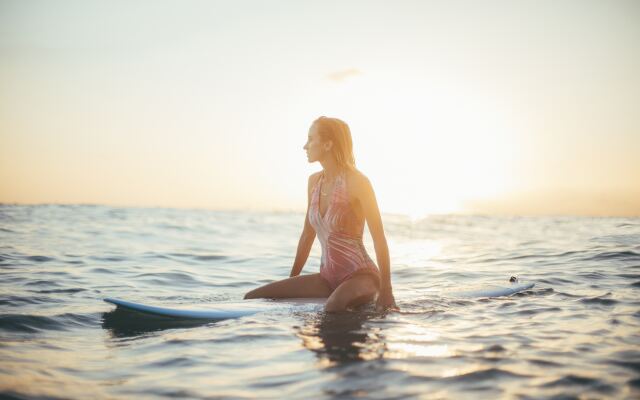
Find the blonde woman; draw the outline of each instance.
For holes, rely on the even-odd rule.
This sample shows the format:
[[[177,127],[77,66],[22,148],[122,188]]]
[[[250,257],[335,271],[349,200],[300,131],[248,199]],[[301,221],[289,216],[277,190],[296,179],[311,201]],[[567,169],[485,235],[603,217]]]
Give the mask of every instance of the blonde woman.
[[[355,168],[350,129],[346,123],[338,119],[323,116],[314,121],[309,130],[307,143],[303,146],[309,162],[320,162],[323,171],[310,175],[308,183],[308,205],[303,231],[300,238],[294,263],[289,278],[265,285],[247,293],[244,299],[259,298],[327,298],[324,309],[329,312],[337,312],[369,302],[377,297],[376,308],[382,310],[390,308],[397,309],[392,291],[390,275],[390,257],[379,210],[373,189],[367,177]],[[317,235],[322,247],[320,273],[300,275]],[[373,238],[379,269],[366,252],[362,240],[365,220]]]

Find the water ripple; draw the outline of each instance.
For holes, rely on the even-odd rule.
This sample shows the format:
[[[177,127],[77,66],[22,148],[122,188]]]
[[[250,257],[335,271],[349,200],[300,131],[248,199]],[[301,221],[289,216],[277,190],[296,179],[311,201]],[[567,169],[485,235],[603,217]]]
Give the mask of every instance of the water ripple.
[[[611,295],[611,293],[607,293],[607,294],[600,296],[590,298],[586,298],[579,300],[583,303],[588,304],[595,304],[607,306],[612,306],[619,303],[618,302],[618,301],[606,297]]]
[[[417,222],[402,216],[384,216],[391,256],[394,290],[401,312],[376,313],[372,304],[344,314],[327,314],[319,307],[293,307],[234,320],[214,322],[167,319],[125,312],[103,302],[103,297],[116,297],[161,305],[203,308],[239,301],[247,290],[289,275],[304,214],[132,208],[76,205],[18,206],[0,205],[0,353],[2,376],[10,378],[13,386],[0,386],[0,397],[31,398],[84,398],[88,392],[97,398],[178,397],[209,398],[488,398],[633,398],[640,390],[640,299],[640,218],[431,216]],[[536,284],[534,289],[506,298],[456,299],[449,294],[462,288],[505,284],[512,275]],[[302,274],[318,273],[321,252],[316,242]],[[364,244],[374,256],[374,247],[367,233]]]
[[[94,326],[96,319],[92,316],[76,314],[64,314],[53,316],[30,315],[14,314],[4,314],[0,316],[0,329],[9,332],[35,333],[43,331],[66,331],[74,328]]]
[[[606,384],[598,379],[570,374],[562,377],[562,378],[546,383],[541,387],[552,388],[557,388],[555,387],[565,388],[573,386],[586,386],[595,391],[606,394],[611,394],[616,392],[617,390],[614,386]]]

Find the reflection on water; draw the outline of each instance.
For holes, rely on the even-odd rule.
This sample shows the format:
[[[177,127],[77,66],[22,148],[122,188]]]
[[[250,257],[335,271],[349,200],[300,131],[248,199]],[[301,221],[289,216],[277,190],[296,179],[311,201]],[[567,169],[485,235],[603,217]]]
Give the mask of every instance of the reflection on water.
[[[212,322],[205,320],[189,320],[172,318],[157,316],[116,308],[115,310],[108,312],[102,314],[102,328],[109,331],[114,338],[132,338],[149,333],[169,329],[193,327],[204,325]]]
[[[332,366],[360,360],[371,360],[381,358],[385,352],[386,348],[384,337],[378,329],[364,326],[367,321],[381,315],[374,312],[361,310],[356,312],[332,313],[320,313],[309,316],[304,326],[296,328],[296,335],[302,339],[304,346],[315,353],[323,366]]]
[[[91,206],[0,206],[0,382],[0,398],[85,398],[87,392],[98,399],[161,398],[474,398],[639,398],[640,333],[640,218],[615,218],[435,216],[416,221],[384,216],[393,260],[393,284],[401,312],[378,316],[370,306],[353,313],[323,314],[315,307],[290,307],[219,322],[173,320],[115,311],[101,299],[111,297],[161,304],[207,304],[241,299],[245,291],[288,274],[303,214],[287,213],[214,212],[205,210],[131,209]],[[463,288],[504,283],[512,274],[536,283],[535,289],[511,298],[458,300],[448,295]],[[320,261],[320,248],[313,249],[306,272],[316,272]],[[373,252],[370,237],[364,243]]]

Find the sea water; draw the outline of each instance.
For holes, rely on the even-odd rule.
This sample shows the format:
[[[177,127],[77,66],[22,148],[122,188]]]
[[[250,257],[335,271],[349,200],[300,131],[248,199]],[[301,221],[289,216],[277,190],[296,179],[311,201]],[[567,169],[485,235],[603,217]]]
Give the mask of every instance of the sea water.
[[[285,398],[289,399],[494,398],[640,398],[640,218],[434,216],[418,219],[395,215],[383,215],[392,261],[393,289],[401,312],[377,313],[371,305],[349,313],[326,314],[318,307],[288,309],[217,322],[160,321],[120,312],[101,300],[109,296],[164,306],[188,305],[203,306],[241,299],[246,290],[288,276],[303,223],[304,214],[65,205],[17,206],[0,204],[0,396],[7,398]],[[513,276],[536,283],[533,289],[507,298],[461,299],[449,295],[452,290],[505,283]],[[319,267],[319,246],[316,242],[303,273],[316,273]],[[374,247],[367,233],[364,243],[375,261]]]

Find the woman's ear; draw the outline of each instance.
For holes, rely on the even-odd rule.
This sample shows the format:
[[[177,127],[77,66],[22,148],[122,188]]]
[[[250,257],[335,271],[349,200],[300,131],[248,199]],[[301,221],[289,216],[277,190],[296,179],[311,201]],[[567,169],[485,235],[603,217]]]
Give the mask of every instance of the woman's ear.
[[[325,151],[330,151],[332,149],[333,143],[331,140],[329,140],[324,143],[324,147]]]

